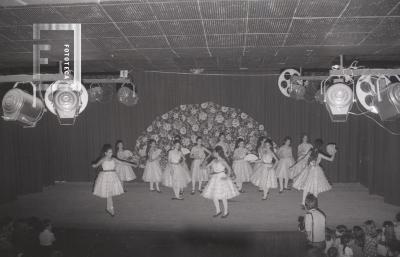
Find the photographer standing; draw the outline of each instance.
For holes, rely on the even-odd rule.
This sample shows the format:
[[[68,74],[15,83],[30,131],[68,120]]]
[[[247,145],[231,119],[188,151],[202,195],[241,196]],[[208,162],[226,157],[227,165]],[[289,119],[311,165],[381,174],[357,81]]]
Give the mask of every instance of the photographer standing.
[[[307,211],[304,220],[305,227],[305,231],[307,235],[308,245],[313,248],[318,248],[324,250],[326,245],[325,239],[326,216],[318,207],[318,201],[316,197],[312,194],[308,194],[305,201],[305,207]]]

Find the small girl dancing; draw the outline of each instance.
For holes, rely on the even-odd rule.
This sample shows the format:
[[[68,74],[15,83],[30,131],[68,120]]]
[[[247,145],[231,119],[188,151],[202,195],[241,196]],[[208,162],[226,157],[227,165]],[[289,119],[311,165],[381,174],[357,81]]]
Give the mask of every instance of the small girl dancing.
[[[159,163],[160,159],[161,150],[156,148],[156,142],[152,139],[150,139],[147,146],[146,151],[146,157],[147,159],[146,164],[142,178],[144,182],[149,182],[150,186],[150,191],[155,191],[155,190],[159,193],[161,193],[161,191],[159,187],[159,184],[162,180],[162,171]],[[154,184],[156,188],[157,189],[154,189]]]
[[[107,205],[106,212],[113,217],[115,214],[112,197],[118,195],[123,194],[124,192],[121,182],[115,170],[116,164],[120,164],[129,165],[133,167],[137,167],[137,164],[119,160],[112,156],[113,152],[110,144],[103,145],[103,157],[99,161],[92,165],[93,168],[96,168],[101,165],[103,170],[99,174],[96,179],[93,194],[99,197],[103,198],[107,198]]]
[[[208,172],[206,168],[202,165],[206,157],[206,152],[209,156],[212,153],[206,148],[202,145],[202,139],[201,137],[197,137],[196,142],[197,143],[191,150],[190,157],[194,159],[192,162],[191,166],[192,176],[192,190],[191,195],[195,194],[195,185],[197,181],[198,183],[198,190],[201,194],[202,192],[202,182],[208,181]]]
[[[252,169],[250,164],[248,161],[244,160],[245,156],[249,153],[249,150],[245,148],[244,141],[241,137],[236,142],[235,151],[234,149],[233,158],[233,171],[235,175],[236,179],[235,181],[237,186],[240,193],[244,193],[242,186],[244,182],[249,182],[252,174]]]

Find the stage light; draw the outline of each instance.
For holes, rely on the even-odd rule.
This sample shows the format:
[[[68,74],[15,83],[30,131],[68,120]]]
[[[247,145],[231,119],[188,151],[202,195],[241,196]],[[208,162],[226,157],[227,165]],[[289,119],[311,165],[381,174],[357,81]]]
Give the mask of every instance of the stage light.
[[[347,121],[348,113],[352,107],[353,101],[353,92],[351,88],[347,85],[342,83],[335,83],[326,90],[325,95],[325,104],[331,118],[332,122],[343,122]]]
[[[81,83],[70,80],[59,80],[50,85],[45,94],[45,102],[46,106],[53,114],[57,115],[60,125],[73,125],[77,116],[86,108],[88,101],[88,94],[85,88]]]
[[[291,97],[291,96],[290,92],[293,91],[291,79],[295,76],[300,76],[300,72],[294,69],[287,69],[283,71],[282,71],[278,79],[278,86],[282,94],[286,96],[287,97]],[[298,88],[296,88],[295,87],[294,92],[295,93],[302,90]]]
[[[22,90],[16,87],[21,83],[17,82],[14,86],[14,88],[8,91],[3,98],[2,102],[3,116],[2,116],[5,121],[17,121],[25,125],[24,127],[35,127],[37,122],[41,119],[46,109],[45,108],[43,103],[40,99],[36,97],[36,87],[31,81],[30,83],[33,88],[33,96]]]
[[[378,111],[374,104],[374,97],[377,96],[377,89],[379,86],[379,90],[383,90],[390,84],[390,80],[388,77],[381,75],[382,76],[362,75],[358,80],[356,86],[356,95],[359,102],[366,110],[373,113],[378,114]]]
[[[399,117],[400,115],[400,82],[390,84],[385,88],[383,90],[379,90],[373,100],[375,106],[381,119],[382,120],[386,120]]]
[[[118,91],[118,100],[123,104],[128,106],[132,106],[137,104],[139,99],[137,92],[136,86],[134,84],[130,83],[128,84],[123,84],[119,90]],[[129,84],[132,85],[132,89],[131,90],[128,86]]]

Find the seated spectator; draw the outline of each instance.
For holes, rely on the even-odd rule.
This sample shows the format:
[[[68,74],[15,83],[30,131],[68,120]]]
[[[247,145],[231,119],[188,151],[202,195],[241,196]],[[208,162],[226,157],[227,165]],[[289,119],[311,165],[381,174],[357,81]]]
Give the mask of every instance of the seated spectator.
[[[43,257],[50,257],[53,251],[53,243],[54,243],[56,239],[54,234],[52,231],[52,225],[50,221],[51,220],[45,220],[43,223],[43,229],[39,236],[41,251]]]
[[[342,257],[353,257],[353,252],[351,246],[350,248],[350,243],[352,239],[351,236],[351,234],[347,233],[346,233],[341,236],[341,242],[338,248],[339,256]]]
[[[325,240],[326,244],[325,251],[326,255],[329,249],[329,248],[334,247],[335,239],[335,234],[334,230],[330,229],[331,228],[326,228],[325,231]]]
[[[394,229],[394,225],[393,222],[389,221],[385,221],[383,224],[382,230],[381,231],[378,235],[377,240],[378,238],[378,244],[377,249],[378,255],[383,256],[387,256],[388,254],[388,244],[391,242],[396,240]]]
[[[353,238],[349,246],[352,248],[353,254],[354,257],[363,257],[364,255],[363,250],[365,242],[365,234],[362,228],[358,226],[354,226],[353,228],[352,235]]]
[[[318,209],[318,203],[317,199],[314,195],[310,194],[306,198],[305,205],[307,212],[305,216],[305,229],[309,246],[323,250],[325,250],[325,231],[326,217],[324,213]]]
[[[389,250],[389,256],[398,257],[400,257],[400,241],[396,240],[395,241],[391,241],[388,246]]]
[[[394,227],[396,238],[396,239],[400,241],[400,212],[398,213],[397,213],[395,218]]]
[[[375,222],[371,220],[367,220],[364,224],[365,228],[365,235],[364,254],[365,257],[376,257],[377,255],[377,244],[378,244],[376,227]]]
[[[346,226],[344,225],[338,225],[336,228],[335,235],[336,239],[335,240],[335,247],[339,247],[339,246],[341,243],[341,238],[347,231],[348,230]]]
[[[338,249],[335,247],[330,247],[327,252],[327,257],[337,257],[339,256]]]

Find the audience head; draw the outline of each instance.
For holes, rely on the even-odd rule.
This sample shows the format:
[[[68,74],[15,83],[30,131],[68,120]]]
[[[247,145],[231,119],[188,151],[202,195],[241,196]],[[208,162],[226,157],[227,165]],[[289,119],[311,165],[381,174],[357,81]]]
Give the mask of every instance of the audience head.
[[[44,221],[43,219],[43,230],[47,230],[46,229],[50,230],[52,229],[52,225],[50,220],[49,219],[45,219]]]
[[[318,199],[312,194],[308,194],[305,200],[305,204],[306,210],[317,209],[318,207]]]
[[[360,226],[354,226],[353,229],[353,235],[355,242],[355,244],[363,248],[364,247],[365,239],[365,234],[363,230]]]
[[[336,228],[336,235],[337,237],[341,237],[347,230],[347,227],[344,225],[338,225]]]
[[[364,222],[365,234],[369,236],[375,237],[377,234],[376,226],[374,221],[372,220],[368,220]]]
[[[235,145],[235,149],[239,147],[244,147],[244,139],[242,138],[238,138]]]
[[[339,256],[338,249],[335,247],[330,247],[327,252],[327,257],[335,257]]]
[[[400,212],[398,212],[395,217],[395,221],[398,222],[400,222]]]
[[[318,248],[312,248],[308,250],[306,254],[306,257],[325,257],[325,254],[323,250]]]

